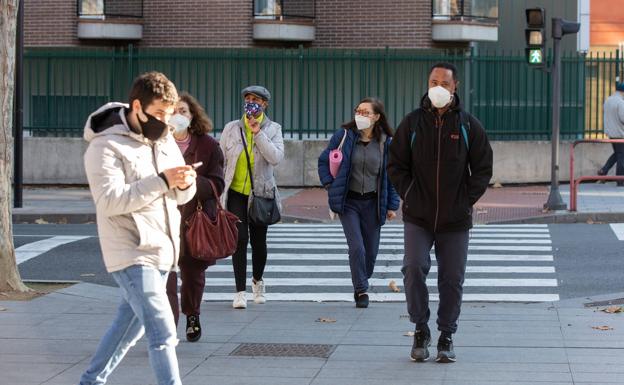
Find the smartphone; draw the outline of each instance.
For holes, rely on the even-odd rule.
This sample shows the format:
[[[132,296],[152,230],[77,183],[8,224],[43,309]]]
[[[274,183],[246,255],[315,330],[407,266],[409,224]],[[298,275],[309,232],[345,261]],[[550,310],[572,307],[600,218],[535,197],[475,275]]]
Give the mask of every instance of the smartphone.
[[[194,169],[196,169],[203,165],[203,161],[202,163],[201,161],[196,163],[191,164],[191,167]]]

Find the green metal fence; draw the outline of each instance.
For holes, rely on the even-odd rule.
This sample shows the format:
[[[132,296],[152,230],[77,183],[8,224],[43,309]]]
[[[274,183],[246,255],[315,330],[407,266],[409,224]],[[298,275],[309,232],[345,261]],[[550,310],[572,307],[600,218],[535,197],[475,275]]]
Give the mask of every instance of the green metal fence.
[[[283,125],[285,136],[297,139],[324,137],[338,128],[341,123],[351,118],[353,107],[364,96],[378,96],[384,101],[391,124],[398,125],[403,116],[416,107],[427,89],[427,74],[431,65],[439,61],[450,61],[458,66],[460,79],[459,94],[467,110],[475,114],[483,123],[491,139],[506,140],[548,139],[550,131],[550,80],[546,73],[527,67],[524,55],[497,52],[410,50],[211,49],[134,49],[130,47],[122,49],[28,49],[25,54],[24,122],[26,130],[37,136],[80,135],[87,115],[107,101],[126,101],[128,89],[134,77],[148,70],[162,71],[174,82],[179,90],[185,90],[197,97],[215,123],[217,133],[228,121],[240,118],[242,111],[241,89],[248,84],[263,84],[272,92],[273,97],[268,114]],[[601,132],[602,102],[612,88],[617,57],[586,57],[571,54],[563,57],[562,138],[594,137]]]

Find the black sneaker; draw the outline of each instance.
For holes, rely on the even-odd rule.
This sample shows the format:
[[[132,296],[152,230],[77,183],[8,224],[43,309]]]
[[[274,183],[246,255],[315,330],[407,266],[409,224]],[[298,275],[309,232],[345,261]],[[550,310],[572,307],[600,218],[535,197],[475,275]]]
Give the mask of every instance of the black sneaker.
[[[437,352],[436,362],[445,363],[451,363],[456,361],[456,356],[454,352],[453,343],[451,335],[452,334],[442,333],[439,338],[437,347],[438,353]]]
[[[195,342],[199,340],[201,336],[201,327],[199,317],[198,315],[192,315],[187,317],[186,337],[189,342]]]
[[[431,344],[431,338],[429,328],[424,327],[420,330],[416,330],[415,332],[413,345],[410,356],[411,360],[417,362],[423,362],[429,360],[429,353],[428,348]]]
[[[367,308],[369,304],[369,297],[367,293],[359,293],[361,294],[356,293],[355,295],[356,307],[359,308]]]

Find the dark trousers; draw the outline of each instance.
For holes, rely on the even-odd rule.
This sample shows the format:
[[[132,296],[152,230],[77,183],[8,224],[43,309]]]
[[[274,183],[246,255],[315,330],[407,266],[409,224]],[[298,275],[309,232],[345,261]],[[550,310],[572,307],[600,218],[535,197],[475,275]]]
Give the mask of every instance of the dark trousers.
[[[252,262],[253,270],[252,274],[255,281],[261,281],[263,275],[267,259],[267,234],[268,226],[256,225],[248,221],[248,196],[231,190],[228,191],[227,208],[228,210],[238,216],[241,222],[237,224],[238,230],[238,243],[237,248],[232,257],[233,266],[237,292],[246,290],[247,260],[247,245],[250,240],[252,251]]]
[[[429,303],[429,294],[426,279],[431,267],[430,249],[435,243],[435,253],[438,269],[438,278],[437,283],[439,295],[439,303],[437,319],[438,330],[450,333],[455,333],[457,329],[457,321],[460,314],[469,240],[469,230],[455,232],[435,233],[429,231],[412,223],[404,222],[404,231],[405,252],[402,271],[404,276],[404,284],[408,311],[411,322],[415,323],[418,329],[427,324],[430,316]]]
[[[204,291],[205,283],[205,271],[210,265],[208,262],[202,261],[189,256],[181,256],[179,261],[180,277],[182,281],[180,288],[180,293],[182,313],[187,316],[200,314],[200,307]],[[173,313],[176,325],[178,324],[180,308],[178,300],[177,289],[177,282],[178,274],[173,270],[169,275],[167,282],[167,294]]]
[[[608,159],[605,164],[602,168],[602,171],[607,174],[613,165],[617,163],[616,168],[616,175],[620,176],[624,174],[624,143],[612,143],[613,151],[614,151]]]
[[[373,275],[375,263],[379,248],[380,234],[381,227],[377,215],[377,199],[356,200],[347,198],[344,207],[344,211],[340,216],[343,229],[348,245],[349,261],[353,286],[356,293],[363,293],[367,291],[369,287],[368,279]]]

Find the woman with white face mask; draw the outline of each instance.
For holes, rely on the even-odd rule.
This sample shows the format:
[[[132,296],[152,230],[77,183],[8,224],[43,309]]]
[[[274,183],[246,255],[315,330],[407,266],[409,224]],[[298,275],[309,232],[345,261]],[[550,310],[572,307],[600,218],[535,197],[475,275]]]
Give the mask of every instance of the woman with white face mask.
[[[186,164],[203,163],[196,169],[197,175],[197,193],[191,201],[184,205],[179,207],[182,219],[179,266],[182,283],[180,288],[181,310],[187,316],[186,331],[186,337],[188,341],[195,342],[201,337],[200,308],[205,282],[205,271],[209,265],[214,264],[197,259],[188,253],[184,234],[186,229],[185,222],[195,211],[199,202],[209,217],[214,218],[216,213],[216,203],[212,189],[211,180],[217,190],[215,195],[220,196],[224,188],[223,166],[224,162],[223,155],[218,142],[208,134],[213,128],[212,122],[196,99],[188,93],[181,93],[176,108],[176,112],[169,120],[173,135],[183,155]],[[178,302],[177,289],[177,272],[171,272],[167,284],[167,291],[177,326],[180,311]]]
[[[388,149],[393,133],[387,121],[382,102],[376,98],[364,98],[354,110],[354,119],[344,124],[331,138],[328,146],[318,158],[318,171],[321,182],[328,191],[330,211],[338,214],[347,240],[349,252],[349,262],[354,290],[354,298],[357,308],[367,308],[369,303],[368,281],[373,275],[376,258],[378,253],[381,227],[387,219],[396,218],[396,211],[399,207],[399,197],[387,178],[386,167],[388,156]],[[330,151],[341,147],[342,161],[337,172],[333,177],[329,164]]]

